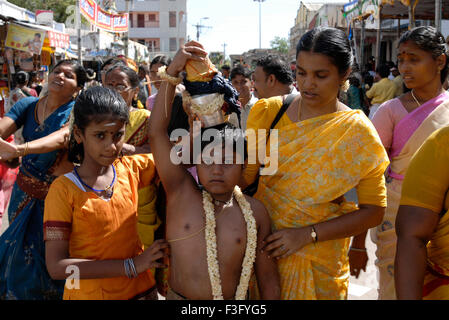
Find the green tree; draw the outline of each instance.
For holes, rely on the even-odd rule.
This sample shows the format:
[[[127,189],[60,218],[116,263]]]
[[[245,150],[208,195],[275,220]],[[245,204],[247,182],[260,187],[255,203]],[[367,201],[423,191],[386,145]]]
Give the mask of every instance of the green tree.
[[[58,22],[64,23],[69,15],[66,12],[67,7],[71,5],[76,5],[76,0],[9,0],[9,2],[21,7],[29,10],[33,12],[37,10],[52,10],[54,13],[54,20]]]
[[[276,50],[283,54],[288,54],[289,46],[288,42],[286,38],[282,38],[278,36],[277,36],[272,40],[270,41],[270,45],[272,49]]]
[[[221,65],[223,58],[223,54],[221,53],[216,52],[215,54],[209,54],[209,58],[214,65],[217,66]]]

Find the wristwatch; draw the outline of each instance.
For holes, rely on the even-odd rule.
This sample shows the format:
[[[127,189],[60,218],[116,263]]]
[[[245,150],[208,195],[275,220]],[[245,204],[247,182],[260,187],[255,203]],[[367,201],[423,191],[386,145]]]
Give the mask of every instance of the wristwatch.
[[[315,243],[318,241],[318,237],[315,229],[313,225],[311,226],[312,230],[311,235],[312,238]]]

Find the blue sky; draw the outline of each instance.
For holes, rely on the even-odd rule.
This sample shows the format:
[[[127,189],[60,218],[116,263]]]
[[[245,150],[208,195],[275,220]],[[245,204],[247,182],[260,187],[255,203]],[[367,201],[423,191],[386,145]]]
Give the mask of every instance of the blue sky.
[[[223,43],[227,43],[226,50],[226,55],[233,54],[240,54],[250,49],[259,48],[259,3],[252,0],[187,0],[187,33],[192,40],[196,40],[196,28],[192,25],[199,23],[201,18],[206,17],[210,18],[201,20],[203,25],[211,26],[211,29],[203,29],[200,35],[200,41],[205,47],[206,51],[223,51]],[[293,27],[298,8],[301,0],[265,0],[261,5],[262,27],[262,39],[261,44],[262,48],[270,48],[270,42],[276,36],[288,38],[290,28]],[[339,1],[331,0],[327,0],[324,2],[335,2],[346,3],[346,0]],[[307,0],[303,2],[323,2],[325,1]]]

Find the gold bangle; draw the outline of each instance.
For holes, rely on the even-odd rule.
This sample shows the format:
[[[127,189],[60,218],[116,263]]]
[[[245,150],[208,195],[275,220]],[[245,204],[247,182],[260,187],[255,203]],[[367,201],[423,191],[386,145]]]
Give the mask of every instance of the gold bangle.
[[[161,66],[158,70],[157,75],[163,80],[165,80],[171,84],[175,86],[179,85],[183,80],[183,77],[181,76],[175,77],[168,75],[166,71],[167,67],[168,66]]]
[[[26,142],[25,145],[24,150],[21,156],[23,157],[27,155],[28,153],[29,146],[27,145],[30,143]]]

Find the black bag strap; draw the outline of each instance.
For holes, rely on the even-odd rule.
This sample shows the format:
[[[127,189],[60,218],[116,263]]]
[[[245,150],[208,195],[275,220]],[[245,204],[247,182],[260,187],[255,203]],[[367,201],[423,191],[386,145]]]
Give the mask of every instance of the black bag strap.
[[[270,135],[271,131],[277,124],[288,108],[289,106],[296,96],[298,96],[298,93],[290,93],[285,99],[282,106],[281,107],[273,121],[268,132],[267,137],[267,142]]]

